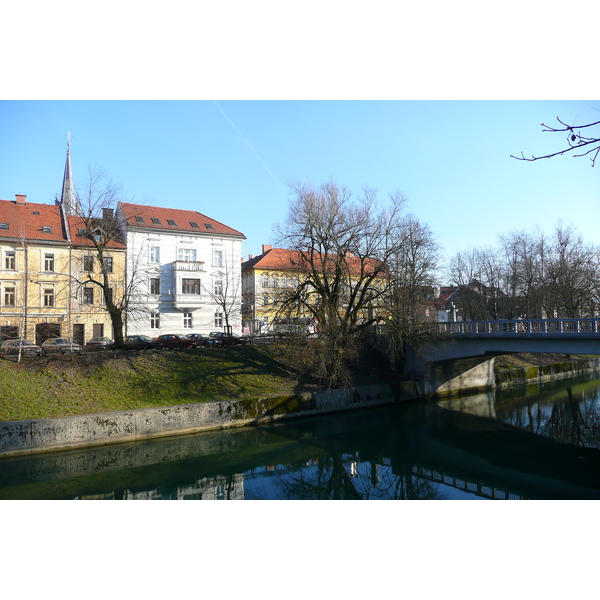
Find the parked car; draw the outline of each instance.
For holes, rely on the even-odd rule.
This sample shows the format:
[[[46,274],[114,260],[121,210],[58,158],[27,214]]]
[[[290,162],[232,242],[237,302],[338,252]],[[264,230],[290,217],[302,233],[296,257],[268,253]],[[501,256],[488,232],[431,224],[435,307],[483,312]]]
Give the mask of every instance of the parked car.
[[[148,336],[142,335],[132,335],[130,336],[126,336],[124,340],[124,345],[125,349],[135,350],[146,349],[162,349],[163,345],[161,342],[154,340]]]
[[[194,343],[195,347],[210,347],[222,345],[221,340],[204,336],[204,335],[197,333],[193,333],[185,336],[185,338],[192,340]]]
[[[21,348],[21,356],[40,356],[42,351],[39,346],[25,339],[10,339],[3,342],[0,348],[0,353],[5,356],[17,356],[19,352],[19,345]]]
[[[163,348],[170,349],[181,349],[192,348],[196,345],[194,341],[185,337],[174,334],[164,334],[157,337],[156,341],[161,343],[163,346]]]
[[[234,333],[228,334],[225,332],[211,332],[210,337],[216,340],[220,340],[223,345],[244,345],[249,343],[249,338],[247,337],[240,336]]]
[[[74,342],[70,339],[66,338],[50,338],[43,342],[41,347],[43,355],[58,354],[58,353],[62,354],[80,352],[83,347],[79,344]]]
[[[114,346],[114,342],[110,338],[104,337],[94,337],[89,340],[85,345],[87,350],[111,350]]]

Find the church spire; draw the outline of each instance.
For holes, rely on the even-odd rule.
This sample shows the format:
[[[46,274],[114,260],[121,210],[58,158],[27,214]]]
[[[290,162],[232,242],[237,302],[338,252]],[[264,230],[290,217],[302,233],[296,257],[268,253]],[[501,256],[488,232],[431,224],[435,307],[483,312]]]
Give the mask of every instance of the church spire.
[[[76,213],[76,203],[71,169],[70,146],[71,135],[69,130],[67,134],[67,152],[60,204],[62,205],[64,210],[67,215],[72,215]]]

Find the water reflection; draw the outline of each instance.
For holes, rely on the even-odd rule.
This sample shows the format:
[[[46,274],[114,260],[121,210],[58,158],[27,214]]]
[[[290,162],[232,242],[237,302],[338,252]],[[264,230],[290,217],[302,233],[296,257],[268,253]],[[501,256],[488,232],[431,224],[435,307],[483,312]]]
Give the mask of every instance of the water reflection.
[[[332,415],[290,423],[178,437],[0,460],[0,498],[121,499],[436,499],[600,498],[600,401],[599,382],[572,382],[565,384],[427,403],[418,403]]]

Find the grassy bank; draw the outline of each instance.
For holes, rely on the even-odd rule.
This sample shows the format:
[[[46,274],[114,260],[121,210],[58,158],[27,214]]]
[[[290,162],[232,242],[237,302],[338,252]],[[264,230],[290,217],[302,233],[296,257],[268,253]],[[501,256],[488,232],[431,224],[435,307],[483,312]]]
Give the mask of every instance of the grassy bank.
[[[317,389],[317,385],[303,371],[304,359],[292,345],[278,344],[272,345],[178,351],[108,352],[85,352],[75,356],[35,358],[29,358],[18,364],[8,360],[0,360],[0,422],[19,420],[56,417],[230,399],[251,399],[300,393]],[[377,361],[374,357],[364,357],[356,371],[356,384],[379,382],[391,376],[381,360]]]

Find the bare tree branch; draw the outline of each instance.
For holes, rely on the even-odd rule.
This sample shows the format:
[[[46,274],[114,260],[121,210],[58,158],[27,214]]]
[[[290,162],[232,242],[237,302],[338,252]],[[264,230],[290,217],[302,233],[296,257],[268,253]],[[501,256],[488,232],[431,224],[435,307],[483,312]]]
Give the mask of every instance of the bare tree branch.
[[[568,147],[556,152],[537,157],[533,155],[530,159],[521,152],[521,156],[510,155],[514,159],[530,162],[553,157],[576,151],[591,145],[592,147],[581,153],[571,155],[574,157],[583,157],[592,154],[591,163],[591,167],[595,166],[595,162],[600,152],[600,137],[589,137],[581,133],[582,128],[583,129],[600,125],[600,121],[590,123],[575,127],[567,124],[557,117],[557,121],[564,127],[558,128],[549,126],[543,123],[541,124],[543,132],[558,133],[568,132],[567,139],[567,143]]]

